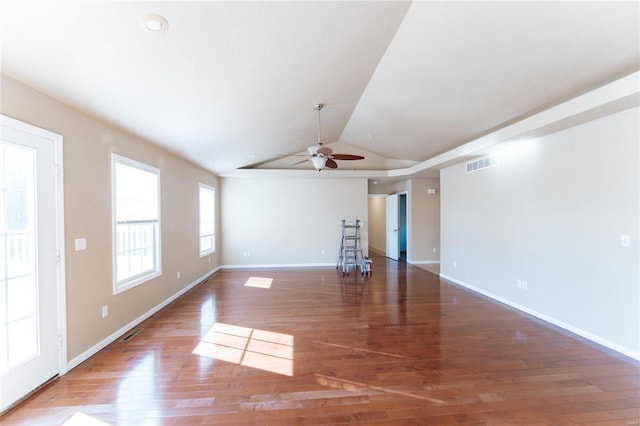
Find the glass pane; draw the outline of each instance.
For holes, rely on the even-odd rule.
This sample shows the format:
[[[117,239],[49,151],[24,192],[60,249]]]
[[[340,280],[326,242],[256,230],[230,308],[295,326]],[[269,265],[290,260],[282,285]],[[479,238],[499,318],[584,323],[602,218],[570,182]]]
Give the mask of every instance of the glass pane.
[[[37,339],[32,338],[38,334],[36,316],[34,315],[8,325],[7,341],[8,351],[8,367],[10,368],[23,362],[38,354]]]
[[[209,236],[204,236],[206,237],[201,237],[201,250],[202,252],[212,250],[213,246],[212,241],[213,241],[213,237]]]
[[[24,191],[32,192],[34,187],[34,153],[32,150],[8,144],[4,144],[5,148],[4,154],[5,158],[4,169],[5,169],[4,180],[4,186],[5,190]]]
[[[6,371],[9,367],[8,350],[7,338],[8,334],[8,329],[6,325],[0,325],[0,372]]]
[[[0,326],[5,327],[8,321],[7,316],[7,298],[6,300],[7,292],[6,287],[7,281],[3,279],[0,282],[0,306],[3,310],[0,313]],[[4,352],[0,353],[0,357],[3,356]]]
[[[33,192],[15,191],[6,191],[5,194],[6,206],[5,219],[7,232],[19,232],[30,231],[33,225],[31,212],[33,211],[32,197]]]
[[[158,175],[154,173],[119,163],[116,166],[116,192],[117,196],[116,203],[116,220],[119,222],[127,221],[156,220],[159,218],[158,206]]]
[[[119,253],[117,257],[117,281],[121,281],[125,279],[130,276],[129,269],[129,259],[128,252],[123,253]]]
[[[27,234],[11,234],[5,235],[6,241],[6,250],[5,257],[7,266],[6,277],[8,279],[26,275],[35,275],[36,271],[35,252],[35,243],[33,233]]]
[[[0,233],[0,281],[4,281],[6,278],[6,262],[7,262],[5,250],[7,237],[5,235]],[[4,307],[4,304],[0,304],[0,307]]]
[[[134,276],[140,274],[142,271],[142,258],[140,250],[135,250],[130,252],[129,261],[129,272],[130,276]]]
[[[212,220],[203,220],[201,223],[201,227],[200,234],[204,236],[205,235],[210,235],[214,233],[214,224]]]
[[[23,362],[37,354],[38,349],[37,308],[37,286],[35,217],[35,151],[2,142],[0,151],[1,155],[0,188],[0,353],[0,369],[5,370]]]
[[[35,316],[37,307],[36,300],[36,281],[34,275],[28,275],[6,281],[7,298],[10,302],[7,307],[7,319],[9,323],[16,321],[28,316]]]

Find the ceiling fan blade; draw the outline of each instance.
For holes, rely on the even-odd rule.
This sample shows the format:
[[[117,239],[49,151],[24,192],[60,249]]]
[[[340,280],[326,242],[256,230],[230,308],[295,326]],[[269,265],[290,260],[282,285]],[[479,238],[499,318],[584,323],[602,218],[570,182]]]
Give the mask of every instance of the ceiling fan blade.
[[[357,155],[347,154],[334,154],[333,153],[332,158],[338,160],[360,160],[365,158],[365,157]]]
[[[327,147],[322,147],[317,149],[317,153],[323,154],[323,155],[327,156],[331,156],[333,151],[332,150],[331,148]]]
[[[294,166],[307,162],[308,160],[306,157],[305,159],[297,162],[291,165],[292,166]]]
[[[325,167],[333,169],[336,169],[338,166],[336,162],[332,159],[327,159],[325,166]]]

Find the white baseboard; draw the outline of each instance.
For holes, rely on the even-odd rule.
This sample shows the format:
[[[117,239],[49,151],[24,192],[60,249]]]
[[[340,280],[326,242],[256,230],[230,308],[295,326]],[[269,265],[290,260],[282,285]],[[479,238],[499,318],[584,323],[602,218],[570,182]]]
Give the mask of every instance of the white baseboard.
[[[540,319],[593,342],[608,348],[619,353],[634,359],[640,361],[640,353],[633,350],[610,341],[606,339],[547,315],[518,304],[454,278],[441,273],[440,277],[501,303]]]
[[[440,264],[440,261],[420,261],[408,260],[407,263],[414,264]]]
[[[159,311],[203,281],[210,276],[222,268],[217,266],[216,268],[208,272],[161,303],[129,323],[109,336],[93,346],[67,363],[67,372],[74,368],[101,350],[121,336],[126,332],[130,330]]]
[[[250,269],[273,268],[300,268],[317,267],[321,267],[336,266],[336,261],[331,263],[318,263],[296,264],[249,264],[227,265],[222,265],[219,269]]]

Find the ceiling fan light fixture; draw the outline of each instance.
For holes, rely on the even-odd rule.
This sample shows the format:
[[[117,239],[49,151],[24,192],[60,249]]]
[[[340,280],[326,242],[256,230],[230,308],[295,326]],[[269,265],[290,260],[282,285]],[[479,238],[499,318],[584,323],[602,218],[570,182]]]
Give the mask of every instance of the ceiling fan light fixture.
[[[325,166],[327,161],[327,158],[323,156],[312,156],[311,160],[314,166],[318,171],[322,170]]]
[[[320,171],[326,168],[331,169],[336,169],[338,166],[335,160],[360,160],[365,158],[362,156],[350,154],[334,154],[332,148],[323,146],[321,136],[321,126],[320,113],[325,104],[317,104],[314,108],[318,113],[318,140],[316,145],[308,147],[307,150],[309,154],[309,158],[316,170]],[[296,165],[300,163],[300,162],[293,164]]]

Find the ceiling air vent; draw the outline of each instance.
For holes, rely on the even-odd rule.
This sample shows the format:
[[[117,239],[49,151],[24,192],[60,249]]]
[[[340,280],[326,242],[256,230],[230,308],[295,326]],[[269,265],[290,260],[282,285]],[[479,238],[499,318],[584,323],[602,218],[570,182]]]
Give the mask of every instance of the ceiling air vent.
[[[474,172],[479,170],[484,169],[498,165],[498,155],[491,155],[486,157],[485,157],[472,161],[466,163],[466,173]]]

